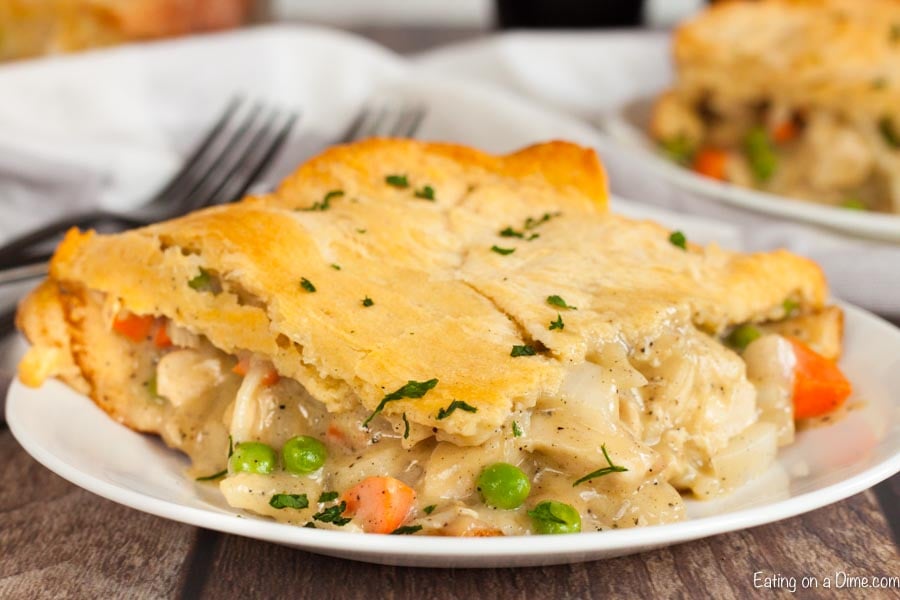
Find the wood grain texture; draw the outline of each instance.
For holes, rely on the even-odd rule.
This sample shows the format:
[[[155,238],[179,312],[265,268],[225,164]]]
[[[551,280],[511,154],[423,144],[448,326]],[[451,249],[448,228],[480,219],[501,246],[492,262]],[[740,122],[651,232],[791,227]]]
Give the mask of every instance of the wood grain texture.
[[[118,597],[143,598],[320,598],[582,598],[586,597],[653,598],[697,597],[742,598],[753,592],[753,573],[825,577],[841,571],[854,575],[900,575],[900,557],[880,505],[871,491],[826,508],[783,522],[609,561],[539,568],[467,570],[418,569],[372,565],[321,556],[259,541],[202,530],[164,520],[107,501],[71,485],[40,466],[21,449],[7,430],[0,431],[0,451],[4,457],[0,474],[0,598]],[[900,590],[886,591],[841,590],[828,593],[818,590],[815,597],[900,597]],[[898,475],[885,486],[900,485]]]
[[[0,435],[0,539],[0,598],[109,598],[126,596],[132,598],[161,598],[173,595],[181,583],[181,569],[196,536],[196,529],[135,511],[102,499],[63,480],[38,464],[25,453],[6,429]]]
[[[227,597],[320,598],[325,590],[345,598],[577,598],[592,597],[641,598],[699,597],[723,599],[742,598],[753,592],[753,573],[760,570],[765,574],[833,576],[837,570],[856,575],[900,575],[900,561],[886,522],[873,495],[869,492],[789,521],[609,561],[539,568],[468,570],[418,569],[370,565],[314,555],[301,551],[232,536],[224,536],[218,544],[202,597],[212,599]],[[879,593],[867,592],[865,598],[897,597],[900,589]],[[819,597],[847,597],[848,591],[817,592]],[[255,565],[249,571],[241,566],[250,564]]]

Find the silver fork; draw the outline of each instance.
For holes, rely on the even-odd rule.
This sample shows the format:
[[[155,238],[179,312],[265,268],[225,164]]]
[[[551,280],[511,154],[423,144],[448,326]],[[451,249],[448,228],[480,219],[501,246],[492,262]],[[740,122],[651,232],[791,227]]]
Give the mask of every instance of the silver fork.
[[[171,218],[203,206],[230,201],[240,196],[255,180],[284,143],[297,118],[297,114],[264,107],[260,102],[248,107],[242,98],[234,98],[185,162],[181,170],[144,205],[128,213],[100,211],[64,217],[0,246],[0,267],[19,266],[43,257],[34,254],[42,245],[73,226],[87,228],[103,223],[113,223],[119,226],[133,227]]]
[[[427,111],[422,103],[405,103],[399,106],[386,102],[377,103],[369,102],[353,120],[338,141],[340,144],[377,136],[414,137],[421,125]],[[42,262],[0,270],[0,285],[40,277],[47,274],[47,262]],[[0,313],[0,337],[5,336],[13,330],[16,307],[12,307]],[[230,200],[218,202],[214,200],[194,207],[199,208],[207,204],[226,202]],[[249,181],[241,189],[241,194],[253,181]],[[256,170],[253,177],[266,165],[262,164]],[[276,152],[278,148],[273,148],[267,160]],[[219,194],[212,198],[222,198],[227,196]],[[192,162],[196,157],[192,156],[188,162]],[[287,129],[294,123],[292,119]],[[205,146],[207,139],[200,146]],[[234,189],[241,187],[235,184]],[[210,132],[209,137],[214,133]]]

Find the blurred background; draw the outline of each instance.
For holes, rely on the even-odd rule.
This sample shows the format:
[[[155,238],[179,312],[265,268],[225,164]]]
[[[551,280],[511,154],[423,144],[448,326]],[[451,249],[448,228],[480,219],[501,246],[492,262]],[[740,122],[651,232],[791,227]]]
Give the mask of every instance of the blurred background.
[[[521,28],[605,28],[637,27],[666,28],[703,9],[704,0],[406,0],[0,0],[0,60],[9,60],[118,44],[129,41],[169,37],[205,31],[226,29],[253,23],[292,22],[323,24],[347,29],[371,38],[401,52],[409,52],[471,37],[496,29]]]

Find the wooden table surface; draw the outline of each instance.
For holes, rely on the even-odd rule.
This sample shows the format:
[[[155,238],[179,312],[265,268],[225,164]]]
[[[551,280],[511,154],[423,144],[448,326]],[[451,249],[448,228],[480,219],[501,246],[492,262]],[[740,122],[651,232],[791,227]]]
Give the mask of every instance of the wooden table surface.
[[[813,576],[821,580],[841,572],[854,576],[900,576],[900,476],[837,504],[786,521],[613,560],[542,568],[464,570],[420,569],[371,565],[326,557],[168,521],[101,499],[65,481],[39,465],[20,448],[4,424],[0,424],[0,585],[0,598],[241,598],[468,598],[583,598],[587,597],[666,598],[679,597],[742,598],[755,592],[754,575],[796,577]],[[463,30],[412,31],[401,29],[364,29],[359,31],[400,51],[421,50],[433,44],[470,37],[478,32]],[[900,598],[900,587],[889,590],[844,589],[827,591],[821,589],[812,591],[797,590],[800,597]],[[785,597],[791,593],[783,587],[777,595]]]

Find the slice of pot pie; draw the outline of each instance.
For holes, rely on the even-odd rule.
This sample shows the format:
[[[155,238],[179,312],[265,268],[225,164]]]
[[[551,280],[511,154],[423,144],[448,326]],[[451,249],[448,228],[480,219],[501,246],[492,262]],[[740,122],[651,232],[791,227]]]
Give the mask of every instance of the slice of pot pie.
[[[330,149],[301,167],[274,193],[113,236],[70,231],[52,259],[50,278],[22,302],[17,322],[32,344],[20,367],[20,379],[33,387],[54,376],[87,395],[120,423],[157,435],[192,458],[192,477],[216,482],[230,505],[298,525],[353,531],[479,536],[571,532],[664,523],[684,518],[683,493],[714,498],[768,468],[779,446],[792,442],[795,419],[824,414],[842,403],[851,390],[835,364],[841,345],[841,311],[826,305],[826,284],[817,265],[784,251],[748,255],[693,245],[682,234],[606,212],[606,176],[592,151],[562,142],[543,143],[500,158],[455,145],[378,139]]]
[[[717,4],[676,31],[673,44],[677,81],[657,100],[649,129],[670,158],[709,177],[786,196],[850,209],[900,213],[900,2],[889,0],[767,0],[760,2],[731,2]]]

